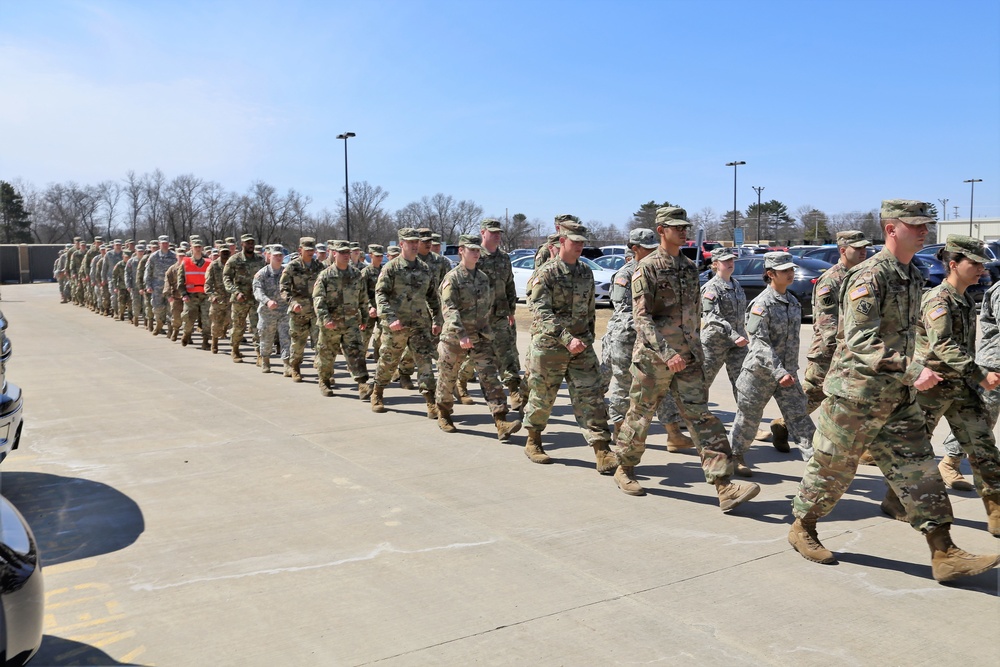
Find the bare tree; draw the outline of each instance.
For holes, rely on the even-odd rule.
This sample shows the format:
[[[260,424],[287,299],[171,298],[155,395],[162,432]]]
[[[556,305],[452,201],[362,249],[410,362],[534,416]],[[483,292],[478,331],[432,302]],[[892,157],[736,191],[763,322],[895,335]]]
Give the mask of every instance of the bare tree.
[[[100,207],[102,224],[104,224],[108,240],[112,239],[117,231],[116,219],[118,203],[121,197],[122,191],[117,182],[108,180],[98,184],[97,189],[97,194]]]
[[[128,170],[122,190],[126,200],[126,224],[132,239],[139,240],[139,223],[141,213],[147,202],[146,193],[142,179],[136,176],[134,171]]]
[[[239,208],[239,196],[234,193],[229,192],[219,183],[213,181],[204,183],[198,193],[199,204],[202,214],[200,227],[198,231],[203,235],[206,242],[210,243],[216,239],[222,239],[230,233],[235,233],[234,224]]]
[[[504,246],[509,249],[532,246],[534,242],[534,225],[527,220],[527,216],[522,213],[517,213],[511,217],[509,221],[504,225]]]
[[[425,196],[418,202],[412,202],[395,214],[399,226],[428,227],[440,233],[444,243],[455,243],[459,235],[476,228],[483,215],[482,208],[470,200],[455,201],[451,195],[439,193],[430,198]]]
[[[165,191],[165,215],[169,232],[172,238],[179,241],[186,239],[193,233],[196,224],[201,214],[201,201],[199,194],[202,184],[201,180],[190,174],[185,174],[176,177],[170,182]]]
[[[382,206],[390,194],[380,186],[373,186],[365,181],[351,183],[350,207],[351,237],[364,245],[370,243],[384,243],[396,235],[392,217]],[[338,207],[338,226],[346,230],[345,206],[341,203]]]
[[[163,220],[165,207],[164,192],[166,179],[161,170],[157,169],[151,174],[144,174],[143,182],[147,204],[145,222],[151,240],[157,238],[164,228]]]
[[[259,243],[268,243],[278,240],[284,241],[291,240],[282,238],[286,234],[290,215],[290,202],[297,194],[291,189],[287,198],[278,196],[274,187],[262,181],[256,181],[251,186],[247,194],[242,198],[241,215],[241,226],[244,232],[253,234]]]

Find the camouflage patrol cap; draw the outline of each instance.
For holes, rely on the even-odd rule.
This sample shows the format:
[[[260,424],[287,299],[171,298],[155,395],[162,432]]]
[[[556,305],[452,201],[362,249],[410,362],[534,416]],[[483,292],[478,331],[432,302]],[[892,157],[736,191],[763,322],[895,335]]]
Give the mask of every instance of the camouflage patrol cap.
[[[465,234],[459,236],[459,246],[474,250],[481,250],[481,237],[477,235]]]
[[[930,224],[936,224],[936,220],[928,213],[929,203],[913,200],[892,199],[882,201],[880,216],[882,220],[889,219],[898,219],[905,223],[913,225]]]
[[[225,239],[225,243],[235,245],[236,241],[235,237],[226,237]]]
[[[431,236],[431,243],[434,244],[440,245],[441,243],[442,238],[440,234],[438,233],[432,233]]]
[[[217,248],[221,248],[224,244],[225,242],[222,240],[218,239],[214,241],[213,242],[213,247]]]
[[[395,245],[391,245],[387,247],[387,254],[391,257],[397,256],[401,254],[401,248]]]
[[[268,246],[268,252],[273,255],[280,255],[284,256],[284,248],[279,244],[275,244]]]
[[[316,241],[314,237],[301,237],[299,240],[299,247],[305,249],[316,249]]]
[[[135,243],[135,241],[133,239],[129,238],[124,241],[125,246],[126,245]]]
[[[254,247],[255,252],[259,253],[262,252],[263,248],[263,246],[258,244]]]
[[[586,242],[588,239],[588,230],[584,225],[574,222],[567,221],[560,224],[560,236],[576,242]]]
[[[124,242],[120,239],[115,239],[112,241],[112,245],[122,245],[123,243]]]
[[[711,262],[720,261],[725,261],[737,258],[732,248],[724,247],[719,247],[711,251]]]
[[[329,239],[326,241],[326,245],[329,250],[333,250],[332,249],[337,242],[335,239]]]
[[[383,256],[385,253],[383,246],[376,244],[372,244],[368,246],[368,253],[374,256]]]
[[[74,244],[83,240],[82,238],[78,236],[74,236],[73,239]]]
[[[961,235],[948,235],[944,248],[944,251],[951,253],[959,253],[963,255],[971,261],[981,263],[987,263],[991,260],[986,257],[985,244],[981,241],[972,237]]]
[[[421,235],[417,229],[411,228],[403,228],[399,230],[399,241],[417,241],[421,240]]]
[[[182,249],[186,250],[190,248],[190,244],[186,241],[182,241],[179,246]]]
[[[361,250],[360,243],[356,241],[349,242],[349,244],[350,250]]]
[[[551,233],[546,238],[546,245],[558,245],[560,237],[560,233]]]
[[[256,243],[256,239],[255,239],[254,235],[247,233],[241,235],[240,240],[241,243],[252,242]]]
[[[160,235],[158,238],[158,243],[170,243],[169,238],[168,236],[164,235]]]
[[[63,245],[65,249],[68,249],[73,247],[73,243],[67,243]]]
[[[133,251],[129,249],[125,249],[122,254],[126,257],[130,257],[133,253]]]
[[[791,253],[781,251],[769,252],[764,254],[764,265],[765,269],[782,270],[795,267]]]
[[[187,254],[185,250],[181,248],[178,248],[175,252],[175,253],[178,258],[187,256]]]
[[[109,247],[107,244],[102,244],[99,246],[99,250],[106,251],[110,248]]]
[[[636,245],[648,249],[656,248],[659,244],[659,240],[653,230],[646,228],[635,228],[630,231],[627,245],[630,247]]]
[[[219,248],[213,247],[209,254],[210,257],[216,257],[220,255],[220,251]]]
[[[419,241],[431,241],[433,236],[433,232],[430,228],[424,227],[416,230],[419,236]]]
[[[147,241],[142,239],[138,241],[138,245],[139,244],[147,245]]]
[[[836,238],[838,247],[865,247],[873,244],[872,242],[866,239],[863,232],[856,230],[845,230],[837,233]]]
[[[318,253],[325,252],[327,251],[327,245],[323,243],[316,243],[315,248]]]
[[[95,236],[93,240],[94,243],[102,243],[103,241],[103,237],[99,236]]]
[[[684,208],[672,206],[668,207],[657,208],[655,220],[657,226],[667,227],[671,226],[690,227],[691,225],[687,218],[687,212]]]
[[[196,237],[191,242],[191,246],[192,248],[197,247],[204,247],[204,243],[201,239]]]
[[[143,243],[138,243],[135,249],[137,252],[140,251],[145,252],[147,248],[145,244]]]
[[[220,256],[226,255],[230,255],[233,253],[232,252],[228,246],[224,246],[220,248],[218,248]]]
[[[580,220],[577,216],[569,214],[559,214],[561,215],[556,215],[554,220],[557,225],[561,225],[566,222],[580,223]]]
[[[492,218],[486,218],[481,221],[481,226],[480,224],[481,231],[499,232],[503,231],[499,220]]]
[[[349,242],[342,240],[337,240],[332,248],[333,251],[339,253],[347,253],[351,251],[351,248]]]

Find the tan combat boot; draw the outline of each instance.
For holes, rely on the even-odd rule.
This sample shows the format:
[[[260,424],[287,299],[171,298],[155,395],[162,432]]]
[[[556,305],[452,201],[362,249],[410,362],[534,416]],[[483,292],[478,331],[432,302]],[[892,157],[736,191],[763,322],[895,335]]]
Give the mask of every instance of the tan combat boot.
[[[412,381],[411,376],[400,373],[399,382],[401,388],[405,390],[413,390],[416,388]]]
[[[983,497],[983,501],[987,512],[987,523],[988,531],[995,537],[1000,537],[1000,500],[996,497]]]
[[[634,474],[634,466],[629,466],[619,465],[614,473],[614,479],[619,488],[628,495],[637,496],[642,496],[646,495],[646,491],[639,483]]]
[[[805,518],[795,520],[790,529],[788,536],[788,540],[791,546],[805,558],[810,561],[825,564],[833,564],[837,563],[833,553],[824,547],[819,540],[816,530],[816,519]]]
[[[617,457],[609,448],[609,443],[606,442],[593,444],[593,448],[595,453],[596,467],[598,473],[604,475],[609,475],[614,474],[619,465]]]
[[[186,347],[188,345],[192,343],[192,335],[190,334],[184,334],[181,341],[182,347]]]
[[[329,386],[328,379],[324,377],[318,377],[318,384],[321,395],[325,397],[333,397],[333,391]]]
[[[233,346],[231,353],[231,357],[234,363],[242,363],[243,357],[238,347]]]
[[[260,367],[262,366],[264,357],[263,356],[259,351],[256,356],[256,363],[255,361],[256,366]]]
[[[426,414],[428,419],[438,420],[439,416],[438,411],[432,394],[426,393],[424,395],[426,407]]]
[[[523,411],[526,400],[526,393],[523,389],[521,380],[518,378],[510,381],[507,385],[508,390],[511,403],[511,409],[518,411]]]
[[[881,511],[888,516],[898,521],[904,522],[908,522],[908,518],[906,510],[900,499],[891,487],[886,484],[886,494],[880,505]]]
[[[947,487],[958,491],[972,491],[974,487],[970,483],[966,481],[960,470],[961,457],[944,456],[938,466],[938,468],[944,482]]]
[[[667,448],[667,452],[677,452],[693,448],[694,444],[691,438],[681,432],[679,423],[669,423],[665,425],[665,429],[668,435]]]
[[[206,351],[210,349],[210,345],[209,338],[204,334],[202,334],[202,340],[201,349]]]
[[[372,394],[373,390],[373,386],[365,382],[358,384],[358,393],[360,401],[368,401]]]
[[[218,354],[219,349],[218,344],[218,337],[213,336],[211,340],[211,350],[212,354]]]
[[[266,357],[261,360],[260,366],[263,373],[268,374],[271,372],[270,357]]]
[[[283,363],[283,377],[289,378],[292,377],[292,368],[289,360],[284,358]]]
[[[509,441],[511,435],[517,432],[521,429],[522,424],[520,420],[516,420],[511,422],[506,422],[506,414],[498,414],[494,416],[494,420],[497,430],[497,437],[500,442],[505,442]]]
[[[371,406],[372,412],[379,413],[385,413],[386,409],[383,400],[383,394],[384,388],[376,384],[373,388],[373,392],[371,398]]]
[[[300,370],[300,365],[295,363],[291,363],[291,378],[293,382],[297,383],[301,383],[303,380]]]
[[[548,464],[552,463],[552,459],[544,452],[541,442],[541,432],[534,429],[528,428],[528,437],[525,449],[526,456],[534,463],[544,464]]]
[[[447,433],[454,433],[458,430],[455,426],[451,418],[452,414],[451,408],[442,404],[438,403],[436,407],[438,414],[437,422],[440,429]]]
[[[752,483],[745,483],[733,482],[728,478],[720,478],[714,481],[716,487],[720,503],[720,507],[723,512],[728,512],[745,502],[753,498],[759,493],[760,489],[759,485]]]
[[[770,429],[758,429],[754,437],[754,440],[764,442],[772,442],[773,436]]]
[[[474,399],[468,394],[467,381],[464,379],[459,379],[456,384],[456,390],[455,394],[457,399],[464,405],[471,405],[475,404]]]
[[[957,547],[950,538],[950,524],[942,524],[925,534],[931,553],[932,572],[934,579],[940,582],[947,582],[965,576],[973,576],[988,571],[1000,563],[1000,555],[979,555],[971,554]]]
[[[172,342],[176,342],[178,335],[180,329],[172,326],[170,328],[170,333],[169,338]]]
[[[740,455],[736,456],[733,456],[734,468],[735,474],[742,477],[749,478],[753,476],[752,470],[745,462],[744,455]]]
[[[773,421],[770,426],[770,430],[772,435],[772,444],[775,449],[782,453],[788,453],[790,450],[788,439],[788,431],[783,418],[780,418]]]

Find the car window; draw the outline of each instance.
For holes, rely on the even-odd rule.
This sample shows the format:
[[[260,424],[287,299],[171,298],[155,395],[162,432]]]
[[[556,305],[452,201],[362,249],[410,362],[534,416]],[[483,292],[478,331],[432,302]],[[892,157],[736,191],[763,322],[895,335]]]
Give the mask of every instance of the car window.
[[[763,272],[763,258],[755,257],[736,259],[734,270],[734,275],[761,275]]]
[[[534,269],[534,257],[529,255],[530,256],[526,256],[518,258],[512,262],[512,266],[517,268],[524,269]]]
[[[595,263],[605,269],[610,270],[614,270],[616,271],[626,264],[625,255],[608,255],[606,256],[595,260]]]

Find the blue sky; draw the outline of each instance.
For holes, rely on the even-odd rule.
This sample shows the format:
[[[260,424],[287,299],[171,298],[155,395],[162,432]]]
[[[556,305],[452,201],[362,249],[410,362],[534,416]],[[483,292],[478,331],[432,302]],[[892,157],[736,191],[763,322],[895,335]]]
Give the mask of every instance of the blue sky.
[[[724,163],[740,159],[738,199],[741,210],[757,200],[751,185],[764,186],[763,199],[780,199],[792,210],[807,203],[829,213],[876,208],[882,198],[943,199],[968,217],[969,178],[983,178],[976,188],[976,216],[1000,214],[1000,2],[844,1],[837,2],[667,1],[368,1],[364,2],[4,1],[0,5],[0,179],[24,179],[40,187],[53,182],[95,183],[161,168],[169,178],[188,172],[241,192],[257,179],[311,196],[310,211],[334,207],[343,195],[343,144],[335,135],[350,130],[350,177],[385,187],[390,211],[437,191],[478,202],[489,215],[520,212],[546,220],[562,212],[620,225],[646,200],[667,200],[695,211],[710,206],[719,214],[732,207],[733,173]]]

